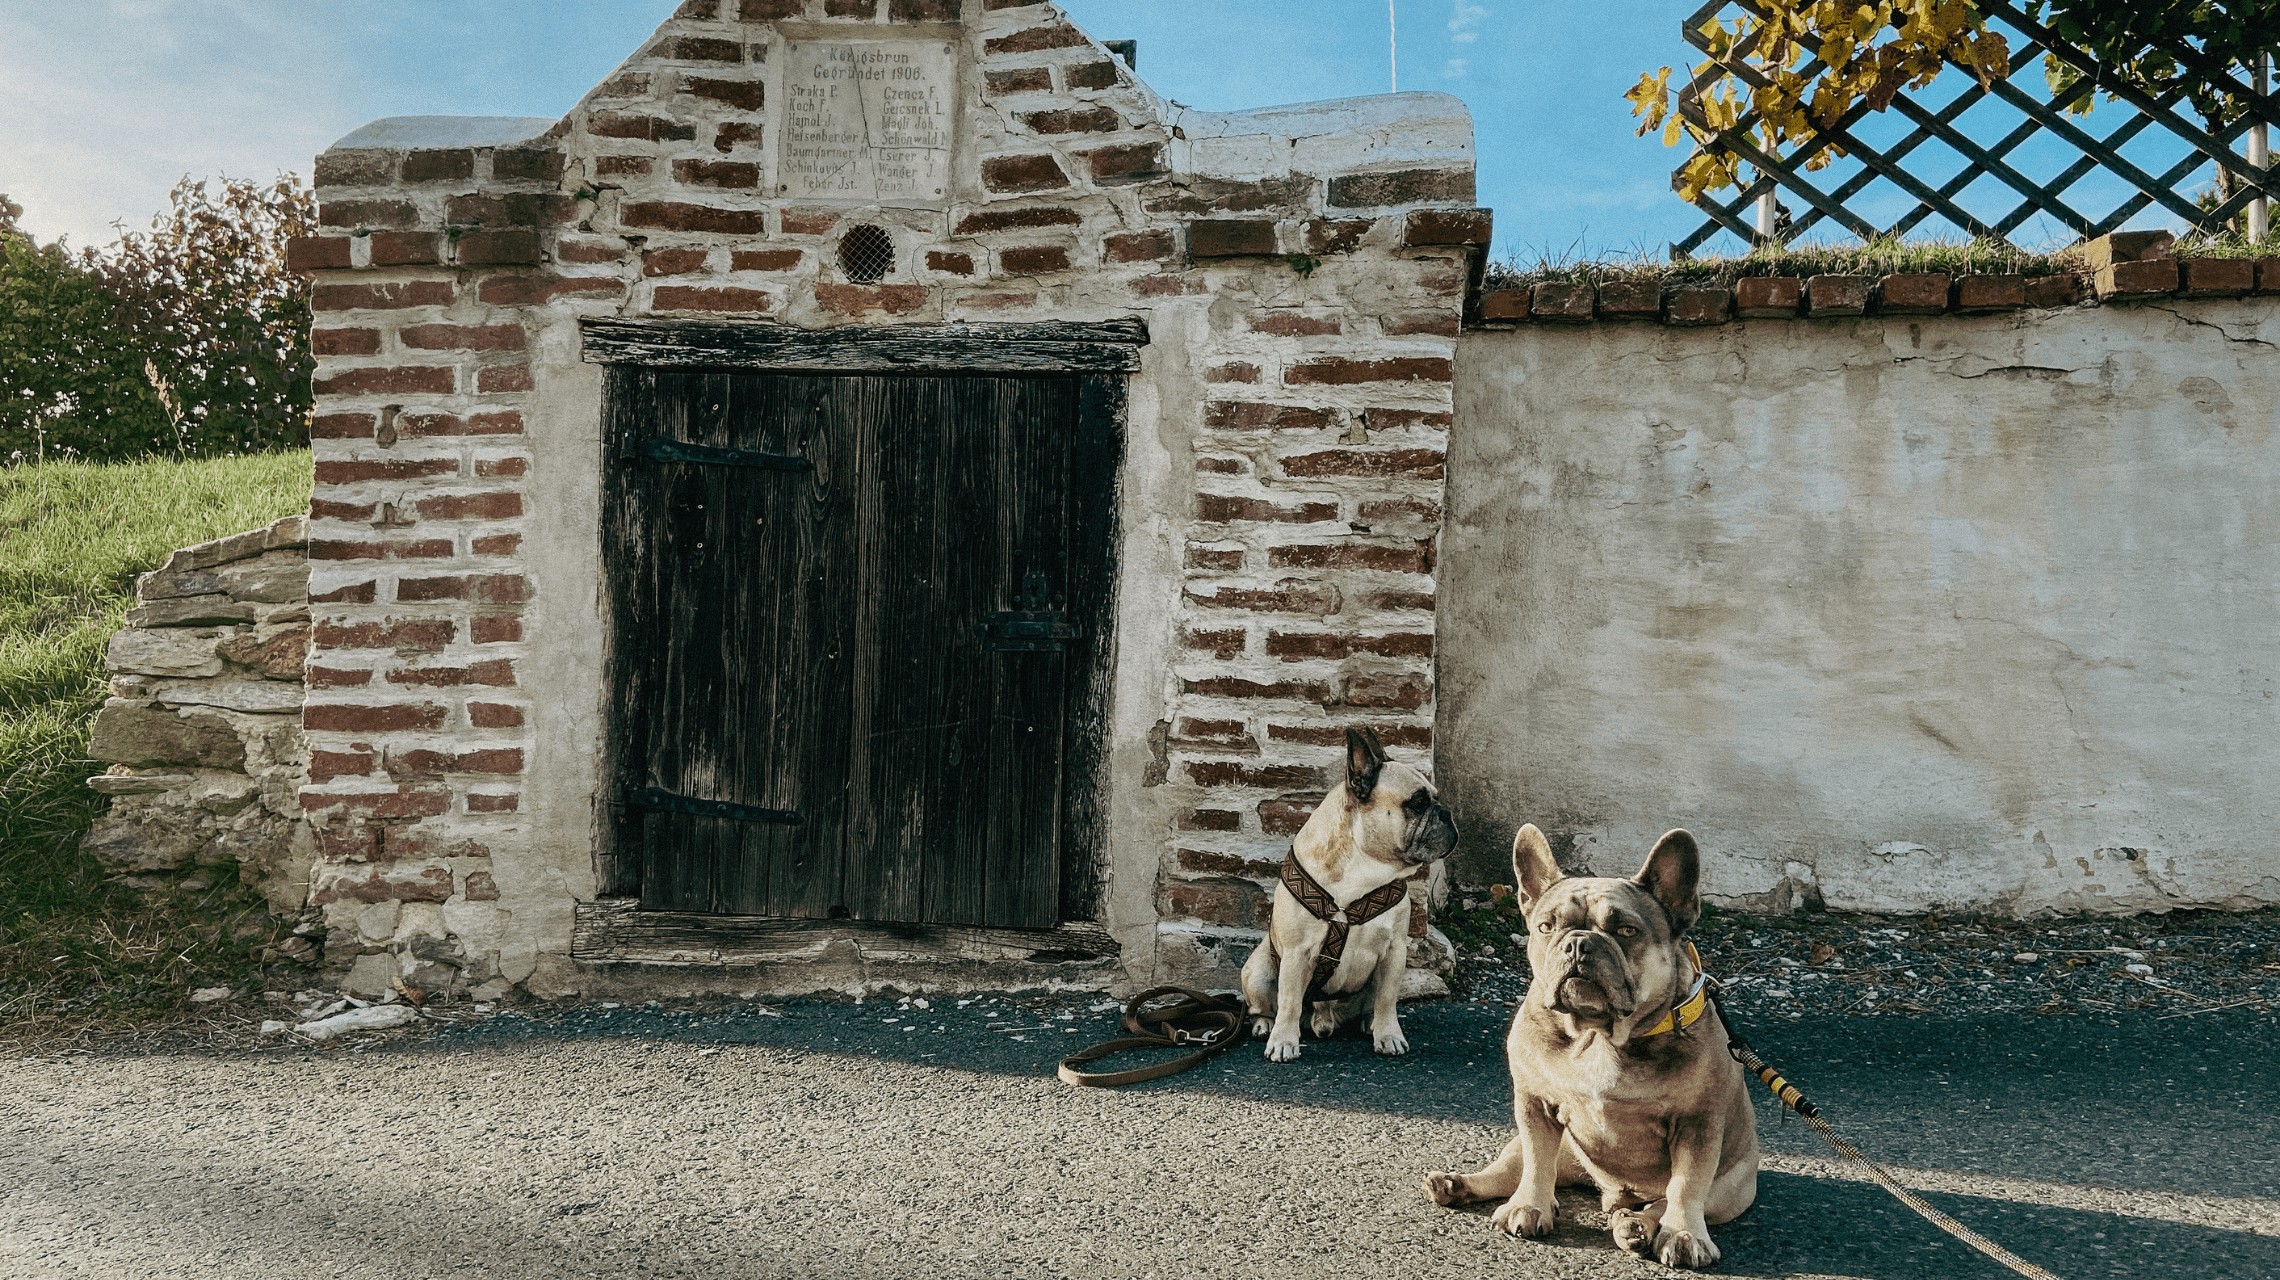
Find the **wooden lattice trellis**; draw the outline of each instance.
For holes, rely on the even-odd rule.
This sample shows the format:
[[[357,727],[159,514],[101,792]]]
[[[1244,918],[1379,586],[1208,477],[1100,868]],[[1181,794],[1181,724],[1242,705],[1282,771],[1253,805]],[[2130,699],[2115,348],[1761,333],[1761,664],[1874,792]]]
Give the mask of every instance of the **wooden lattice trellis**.
[[[1769,237],[1788,242],[1827,222],[1864,239],[1907,234],[1933,219],[1975,238],[2009,242],[2013,233],[2042,215],[2084,238],[2114,230],[2153,205],[2195,229],[2216,231],[2261,194],[2280,198],[2280,165],[2257,171],[2237,147],[2254,122],[2280,123],[2280,100],[2187,43],[2161,45],[2182,67],[2246,107],[2244,115],[2214,134],[2186,108],[2184,87],[2149,96],[2007,0],[1981,0],[1980,9],[2010,40],[2011,55],[2006,74],[1984,85],[1960,62],[1939,83],[1968,82],[1952,99],[1934,107],[1903,89],[1887,108],[1909,126],[1897,140],[1880,148],[1860,135],[1871,109],[1863,100],[1784,157],[1768,153],[1749,135],[1759,116],[1752,110],[1705,145],[1725,151],[1751,165],[1756,177],[1727,200],[1707,191],[1692,201],[1709,216],[1699,230],[1672,245],[1673,257],[1685,257],[1724,230],[1753,245],[1767,241],[1750,215],[1761,196],[1774,191],[1794,198],[1805,207]],[[1693,125],[1708,130],[1699,96],[1728,73],[1754,89],[1769,81],[1748,59],[1756,43],[1744,41],[1699,74],[1679,93],[1678,109]],[[2072,158],[2045,182],[2029,177],[2010,159],[2039,134],[2072,151]],[[1976,140],[1958,124],[1963,114],[1991,99],[2017,117],[2016,124],[1990,143]],[[2100,169],[2123,183],[2128,192],[2102,212],[2083,211],[2068,190]],[[1731,9],[1764,14],[1752,0],[1710,0],[1685,21],[1687,41],[1709,55],[1705,24]],[[2232,176],[2230,196],[2205,208],[2179,187],[2211,163]],[[1929,143],[1944,145],[1962,159],[1962,167],[1945,179],[1928,179],[1905,163]],[[2124,148],[2151,129],[2173,137],[2168,148],[2183,155],[2149,168],[2123,155]],[[1906,194],[1914,207],[1880,226],[1861,207],[1881,184]],[[1987,178],[2018,196],[2008,210],[1965,207],[1965,189]],[[2040,66],[2047,55],[2074,67],[2081,77],[2064,93],[2049,91]],[[2094,91],[2116,99],[2087,116],[2069,116],[2067,105]],[[1808,161],[1833,147],[1856,164],[1808,172]],[[1825,67],[1817,58],[1801,72],[1809,79]],[[2116,126],[2099,136],[2087,126],[2110,120]]]

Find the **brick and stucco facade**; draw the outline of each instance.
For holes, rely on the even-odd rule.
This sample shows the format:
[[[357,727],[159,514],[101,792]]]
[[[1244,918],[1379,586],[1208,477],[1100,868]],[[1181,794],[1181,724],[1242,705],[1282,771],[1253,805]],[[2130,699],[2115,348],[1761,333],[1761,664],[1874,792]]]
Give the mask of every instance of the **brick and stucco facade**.
[[[2135,572],[2139,603],[2215,690],[2257,642],[2252,525],[2213,498],[2187,552],[2162,550],[2176,492],[2250,494],[2271,463],[2241,381],[2280,263],[2117,255],[2091,278],[1921,275],[1700,284],[1546,282],[1480,297],[1462,360],[1458,335],[1490,226],[1473,201],[1471,122],[1454,99],[1421,93],[1219,115],[1166,104],[1051,4],[990,0],[693,0],[561,121],[418,118],[369,125],[317,161],[323,231],[292,248],[314,280],[317,417],[303,612],[298,523],[187,551],[144,584],[144,607],[111,652],[114,698],[95,731],[115,809],[89,846],[141,880],[194,883],[233,860],[284,910],[304,901],[348,987],[563,993],[677,972],[682,987],[785,991],[866,984],[1226,982],[1263,920],[1276,859],[1338,770],[1342,730],[1371,724],[1398,756],[1440,764],[1466,833],[1460,873],[1498,878],[1497,830],[1537,820],[1573,859],[1619,871],[1644,834],[1682,821],[1706,836],[1706,892],[1721,905],[2149,909],[2270,902],[2257,834],[2178,837],[2175,790],[2115,809],[2144,772],[2082,770],[2056,818],[1988,801],[1968,830],[2018,827],[1992,860],[1954,824],[1976,803],[1935,753],[1912,791],[1851,767],[1943,750],[1994,776],[2079,737],[2078,704],[2197,742],[2210,722],[2119,662],[2067,666],[2106,642],[2095,628],[2053,648],[2058,605],[2021,606],[2012,584],[2094,566],[2093,583],[2036,600],[2097,600]],[[808,931],[794,948],[735,950],[699,930],[645,950],[596,873],[611,793],[605,782],[604,374],[582,324],[599,320],[950,335],[1058,321],[1147,337],[1124,390],[1115,495],[1113,641],[1089,919],[1044,943],[971,931],[948,949],[890,930]],[[875,204],[788,199],[779,158],[791,51],[867,41],[925,42],[956,87],[940,192]],[[1892,571],[1843,576],[1809,594],[1826,618],[1985,617],[2022,652],[1934,629],[1936,669],[1966,683],[2008,662],[1992,693],[1900,716],[1874,753],[1816,746],[1874,730],[1877,690],[1935,688],[1884,673],[1798,701],[1761,677],[1790,669],[1801,568],[1752,569],[1825,543],[1759,527],[1786,499],[1817,530],[1832,495],[1904,482],[1881,543]],[[1948,491],[1984,470],[1858,463],[1890,414],[1969,424],[1955,456],[1996,445],[1999,484]],[[1960,560],[1914,521],[1931,493],[1962,527],[2021,525],[1968,609],[1943,594]],[[894,260],[879,278],[850,278],[841,245],[863,225],[881,228]],[[2161,509],[2075,528],[2084,493],[2139,495]],[[1826,810],[1779,834],[1798,777],[1825,776]],[[1468,419],[1446,543],[1444,481],[1453,412]],[[1796,705],[1822,705],[1843,734],[1795,737]],[[2174,563],[2233,574],[2173,600]],[[1773,733],[1736,747],[1683,717],[1718,706],[1724,731]],[[2049,421],[2069,430],[2064,446],[2010,446]],[[1777,452],[1831,422],[1843,447]],[[2245,630],[2200,636],[2210,598]],[[1990,797],[2044,791],[2045,764]],[[1757,385],[1798,351],[1793,390]],[[1718,572],[1714,605],[1672,604]],[[2223,763],[2251,777],[2258,738]],[[2036,733],[1971,729],[1982,714]]]
[[[795,327],[1143,318],[1152,336],[1129,392],[1120,498],[1117,659],[1108,743],[1111,845],[1100,920],[1118,939],[1128,980],[1219,964],[1218,930],[1256,927],[1285,841],[1335,775],[1343,726],[1375,724],[1398,754],[1428,760],[1433,722],[1434,573],[1453,362],[1466,289],[1488,237],[1488,213],[1474,208],[1469,119],[1451,98],[1411,94],[1241,115],[1199,114],[1164,102],[1050,4],[984,0],[693,0],[561,121],[399,120],[360,130],[317,161],[324,234],[295,244],[294,264],[316,276],[315,488],[310,526],[309,781],[300,796],[319,850],[309,892],[337,930],[352,929],[365,981],[396,970],[425,983],[579,985],[568,942],[574,903],[592,895],[599,711],[599,377],[578,359],[580,318],[724,318]],[[932,209],[785,203],[765,190],[786,40],[942,38],[960,68],[952,190]],[[875,284],[847,280],[836,246],[858,222],[886,228],[897,260]]]

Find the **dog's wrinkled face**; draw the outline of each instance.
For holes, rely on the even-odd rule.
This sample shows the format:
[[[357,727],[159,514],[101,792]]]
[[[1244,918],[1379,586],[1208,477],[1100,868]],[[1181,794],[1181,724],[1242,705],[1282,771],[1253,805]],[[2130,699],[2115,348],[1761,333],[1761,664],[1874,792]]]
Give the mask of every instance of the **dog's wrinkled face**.
[[[1527,824],[1514,839],[1514,869],[1529,928],[1530,998],[1584,1026],[1627,1033],[1640,1014],[1658,1016],[1685,994],[1679,988],[1687,978],[1679,940],[1699,915],[1698,851],[1691,834],[1679,829],[1662,836],[1635,879],[1563,876],[1540,830]]]
[[[1347,780],[1344,788],[1349,833],[1356,847],[1378,860],[1418,866],[1447,856],[1456,846],[1457,830],[1447,808],[1441,804],[1430,780],[1418,769],[1389,759],[1373,730],[1347,730]]]

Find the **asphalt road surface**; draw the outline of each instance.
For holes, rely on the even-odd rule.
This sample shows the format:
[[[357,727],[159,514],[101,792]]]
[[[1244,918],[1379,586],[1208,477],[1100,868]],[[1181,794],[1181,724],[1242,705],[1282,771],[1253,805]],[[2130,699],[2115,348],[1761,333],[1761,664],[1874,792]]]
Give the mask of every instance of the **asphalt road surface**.
[[[1058,1055],[1108,1032],[1114,1016],[1086,998],[799,1003],[707,1009],[599,1008],[417,1031],[359,1045],[0,1059],[0,1277],[390,1277],[1211,1277],[1640,1276],[1673,1273],[1614,1252],[1590,1200],[1563,1194],[1561,1230],[1545,1243],[1496,1236],[1483,1210],[1443,1211],[1416,1190],[1421,1172],[1474,1166],[1502,1145],[1509,1123],[1501,1002],[1443,1002],[1409,1009],[1410,1058],[1376,1060],[1364,1040],[1310,1042],[1296,1065],[1267,1064],[1254,1042],[1186,1076],[1121,1091],[1068,1089],[1051,1078]],[[1752,1028],[1759,1047],[1817,1097],[1838,1127],[1948,1211],[2064,1278],[2280,1277],[2280,1083],[2274,1020],[2220,1013],[2190,1018],[1805,1018]],[[1993,1280],[2007,1273],[1939,1233],[1824,1153],[1815,1134],[1760,1107],[1769,1160],[1755,1209],[1717,1232],[1724,1275]]]

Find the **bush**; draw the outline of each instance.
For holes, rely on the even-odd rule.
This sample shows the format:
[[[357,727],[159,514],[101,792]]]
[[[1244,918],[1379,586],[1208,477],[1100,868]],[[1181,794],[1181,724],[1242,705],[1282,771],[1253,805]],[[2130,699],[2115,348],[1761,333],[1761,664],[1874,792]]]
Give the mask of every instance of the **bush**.
[[[175,435],[133,343],[115,318],[116,305],[96,276],[57,245],[39,246],[9,225],[0,225],[0,462],[25,462],[47,457],[127,457],[172,450]]]
[[[182,181],[148,233],[127,233],[111,248],[69,254],[59,245],[39,246],[14,223],[21,210],[0,195],[0,461],[21,462],[56,456],[101,461],[157,456],[215,456],[304,446],[310,406],[307,281],[285,267],[285,243],[314,225],[314,200],[295,178],[285,176],[266,186],[224,178],[214,193],[205,182]]]

